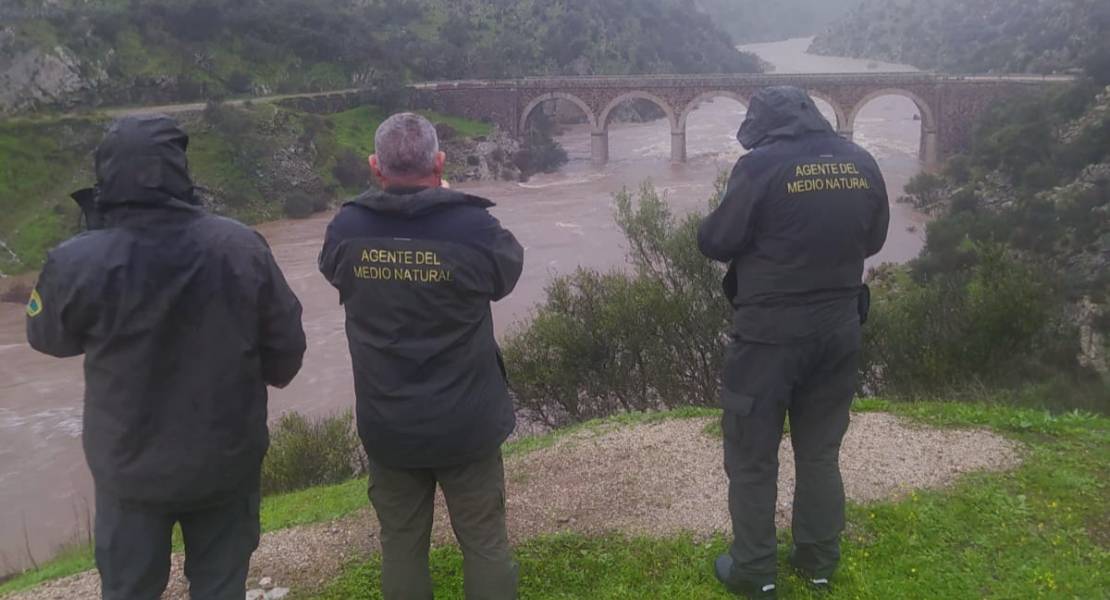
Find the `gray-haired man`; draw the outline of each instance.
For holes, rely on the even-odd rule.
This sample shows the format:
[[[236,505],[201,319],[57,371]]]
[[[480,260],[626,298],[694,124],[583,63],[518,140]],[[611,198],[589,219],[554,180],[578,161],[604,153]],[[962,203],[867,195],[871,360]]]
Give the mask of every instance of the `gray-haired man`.
[[[432,124],[418,115],[403,112],[388,119],[378,129],[370,165],[384,191],[368,192],[346,204],[328,227],[319,269],[338,290],[347,315],[347,333],[354,366],[359,433],[370,459],[370,498],[380,520],[383,558],[382,589],[386,600],[432,598],[428,558],[436,484],[442,487],[456,536],[463,551],[466,598],[495,600],[516,598],[517,570],[510,553],[505,520],[505,488],[500,446],[515,427],[515,418],[493,329],[490,303],[510,294],[522,271],[523,249],[489,212],[491,201],[444,188],[442,178],[445,160]]]

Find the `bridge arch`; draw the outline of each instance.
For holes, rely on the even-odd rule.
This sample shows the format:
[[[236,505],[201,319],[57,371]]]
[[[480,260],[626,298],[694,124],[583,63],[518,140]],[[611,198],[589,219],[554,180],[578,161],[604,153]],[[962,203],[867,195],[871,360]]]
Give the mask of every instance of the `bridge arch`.
[[[601,113],[597,121],[597,130],[604,131],[608,129],[609,121],[612,111],[616,109],[620,104],[628,100],[637,99],[641,99],[649,101],[657,105],[664,112],[673,131],[677,124],[677,118],[673,107],[665,100],[660,97],[648,92],[640,91],[629,91],[614,98],[604,109]]]
[[[936,114],[932,106],[918,94],[903,88],[893,87],[877,89],[866,94],[853,106],[847,120],[847,129],[841,128],[849,137],[854,133],[856,121],[862,109],[869,103],[877,98],[890,95],[903,97],[912,101],[919,111],[922,123],[919,157],[929,169],[939,162],[938,135],[938,123]]]
[[[728,98],[737,101],[747,109],[751,99],[738,93],[722,90],[715,90],[701,93],[685,105],[678,120],[678,125],[675,131],[680,131],[685,132],[689,116],[705,101],[720,97]]]
[[[592,130],[598,129],[598,120],[592,108],[584,101],[580,98],[572,94],[563,92],[553,91],[538,96],[529,102],[521,113],[519,127],[519,131],[522,135],[526,133],[528,129],[528,120],[535,109],[545,102],[553,100],[565,100],[574,104],[583,111]]]
[[[809,89],[807,91],[812,98],[816,100],[822,100],[833,109],[835,116],[836,122],[832,124],[838,132],[849,128],[849,120],[841,104],[835,100],[833,96],[818,90]]]

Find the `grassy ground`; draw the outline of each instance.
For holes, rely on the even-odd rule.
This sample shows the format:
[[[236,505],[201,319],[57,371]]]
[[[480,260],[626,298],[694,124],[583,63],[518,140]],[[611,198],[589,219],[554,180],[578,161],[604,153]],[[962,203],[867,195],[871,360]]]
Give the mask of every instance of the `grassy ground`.
[[[333,521],[348,515],[368,506],[366,478],[362,478],[335,485],[318,487],[291,493],[272,496],[263,499],[260,515],[263,532],[276,531],[302,525]],[[564,437],[578,432],[592,430],[600,434],[614,427],[679,418],[693,418],[717,415],[717,410],[697,408],[687,408],[668,413],[622,415],[611,419],[594,421],[539,436],[520,439],[506,444],[502,450],[506,457],[528,453],[549,447]],[[26,572],[0,585],[0,596],[29,588],[39,583],[90,570],[94,565],[91,549],[82,545],[66,549],[59,556],[35,570]]]
[[[336,125],[336,138],[340,146],[351,149],[361,157],[367,157],[374,152],[374,135],[379,125],[389,115],[378,107],[364,106],[332,115],[328,118]],[[492,131],[492,126],[488,124],[442,114],[432,111],[417,111],[434,123],[448,125],[457,131],[459,136],[471,138],[489,135]]]
[[[892,404],[878,400],[857,401],[855,411],[888,411],[934,427],[986,427],[1024,443],[1029,448],[1022,467],[1011,473],[968,475],[953,489],[915,493],[903,501],[850,508],[849,529],[836,598],[1102,598],[1110,582],[1110,419],[1078,413],[1055,415],[1042,411],[971,404],[939,403]],[[601,598],[655,598],[696,599],[727,597],[712,578],[709,563],[728,543],[722,536],[711,540],[560,536],[535,539],[516,549],[522,575],[522,597],[544,599]],[[262,523],[265,531],[334,520],[367,506],[365,479],[268,498],[263,502]],[[691,408],[668,413],[624,415],[506,444],[507,457],[546,448],[569,434],[591,430],[599,435],[615,427],[678,418],[695,418],[720,414],[715,410]],[[316,597],[322,600],[380,598],[377,581],[380,566],[375,559],[354,566]],[[93,567],[88,551],[69,554],[0,586],[0,595]],[[434,549],[432,558],[438,598],[462,598],[462,557],[454,547]],[[779,582],[783,598],[810,598],[798,580],[785,575]],[[786,552],[788,536],[783,533],[781,551]]]
[[[930,403],[897,406],[871,400],[857,404],[857,410],[885,410],[939,427],[985,426],[1025,443],[1029,448],[1024,465],[1012,473],[970,475],[950,490],[918,492],[903,501],[851,507],[843,564],[833,598],[1069,598],[1086,599],[1103,598],[1110,587],[1110,478],[1110,420],[1076,413],[1056,416],[1038,411],[958,404]],[[562,536],[533,540],[516,549],[522,575],[521,595],[530,599],[615,598],[707,599],[728,597],[711,576],[710,561],[728,545],[723,537],[708,540]],[[380,565],[375,560],[354,566],[316,598],[323,600],[381,598],[377,581]],[[438,598],[462,598],[462,558],[457,549],[450,547],[433,550],[432,561]],[[795,577],[784,575],[780,580],[781,598],[800,599],[812,597]],[[784,533],[780,552],[786,554],[788,536]]]
[[[300,525],[331,521],[351,513],[368,505],[366,479],[360,479],[337,485],[317,488],[264,498],[260,515],[262,530],[266,532],[281,530]],[[58,556],[36,570],[28,571],[0,585],[0,597],[32,587],[39,583],[87,571],[94,568],[92,549],[84,545],[69,547]],[[179,533],[175,538],[175,548],[181,549]]]
[[[15,274],[40,267],[47,249],[66,238],[77,225],[77,209],[67,195],[80,187],[91,184],[91,160],[87,155],[90,146],[100,133],[99,124],[92,120],[68,119],[44,123],[16,122],[0,124],[0,208],[0,240],[11,252],[0,247],[0,273]]]

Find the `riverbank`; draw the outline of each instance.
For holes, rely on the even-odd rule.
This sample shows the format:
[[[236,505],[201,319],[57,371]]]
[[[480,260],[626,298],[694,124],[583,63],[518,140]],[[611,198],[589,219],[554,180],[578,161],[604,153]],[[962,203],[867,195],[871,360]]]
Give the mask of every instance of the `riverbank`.
[[[1110,420],[1076,413],[1056,416],[1037,411],[959,403],[893,404],[859,400],[841,458],[851,507],[838,595],[855,598],[928,597],[942,589],[947,597],[1011,598],[1037,596],[1094,597],[1110,583],[1106,550],[1109,495],[1104,466],[1110,461]],[[615,598],[647,597],[702,598],[725,597],[710,576],[709,562],[726,544],[728,525],[716,411],[687,409],[675,413],[626,415],[515,442],[505,447],[511,533],[522,567],[522,592],[531,598],[566,597]],[[354,482],[265,499],[262,520],[267,533],[252,565],[251,584],[267,577],[297,598],[369,599],[377,588],[376,526],[365,499],[365,481]],[[95,573],[67,577],[29,590],[39,577],[29,574],[0,586],[0,594],[20,600],[97,598]],[[448,596],[460,587],[461,563],[439,504],[433,558],[439,592]],[[793,486],[788,442],[783,444],[779,526],[785,526]],[[807,598],[796,579],[783,580],[783,598]],[[179,555],[174,562],[176,575],[168,598],[184,598]],[[67,563],[70,573],[92,567],[88,554]]]

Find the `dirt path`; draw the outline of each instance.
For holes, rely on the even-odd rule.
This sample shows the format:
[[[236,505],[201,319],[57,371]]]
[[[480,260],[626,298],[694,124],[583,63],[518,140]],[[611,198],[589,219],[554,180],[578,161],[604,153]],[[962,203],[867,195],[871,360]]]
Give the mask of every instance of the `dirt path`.
[[[575,532],[590,535],[612,532],[665,537],[687,531],[703,537],[730,530],[720,440],[705,431],[711,419],[690,419],[627,427],[613,426],[576,433],[543,450],[507,460],[510,531],[514,542],[556,532]],[[1011,469],[1020,463],[1019,445],[984,430],[941,430],[910,424],[885,413],[856,414],[844,443],[841,462],[848,496],[853,502],[862,503],[899,497],[914,489],[944,487],[966,472]],[[369,509],[334,522],[266,534],[252,561],[252,579],[271,576],[278,586],[311,590],[334,578],[346,563],[377,551],[376,524]],[[12,597],[16,600],[99,599],[96,573],[86,573],[57,581]],[[787,526],[794,485],[793,455],[787,440],[780,450],[780,468],[778,525]],[[174,575],[164,599],[187,599],[179,556],[174,556]],[[437,506],[435,538],[438,543],[450,543],[450,531],[441,497]]]

